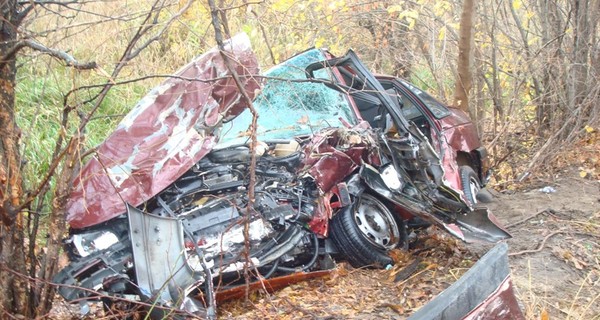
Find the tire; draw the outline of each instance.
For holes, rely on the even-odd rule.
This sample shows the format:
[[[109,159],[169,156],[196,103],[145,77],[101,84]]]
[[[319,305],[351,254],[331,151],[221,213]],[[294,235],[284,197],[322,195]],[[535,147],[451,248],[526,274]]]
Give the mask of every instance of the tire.
[[[331,237],[338,249],[347,259],[353,267],[373,266],[382,268],[394,263],[386,252],[403,244],[405,240],[405,231],[402,224],[382,201],[369,194],[362,194],[353,205],[344,209],[336,214],[332,220],[330,225]]]
[[[461,166],[459,170],[462,187],[462,191],[464,192],[466,199],[471,203],[469,204],[474,205],[478,203],[477,195],[482,189],[480,181],[477,175],[473,169],[469,166]]]

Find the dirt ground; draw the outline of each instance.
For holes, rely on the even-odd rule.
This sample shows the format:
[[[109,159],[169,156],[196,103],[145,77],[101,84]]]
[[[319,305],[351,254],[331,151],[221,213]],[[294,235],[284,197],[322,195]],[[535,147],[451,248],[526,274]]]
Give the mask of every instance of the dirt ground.
[[[525,311],[529,319],[543,319],[545,314],[554,319],[600,319],[600,181],[581,179],[577,170],[568,170],[559,174],[553,182],[534,182],[528,190],[503,193],[494,192],[495,201],[489,206],[500,220],[507,226],[513,237],[508,241],[510,248],[509,259],[512,271],[512,278]],[[545,187],[551,187],[548,193],[541,191]]]

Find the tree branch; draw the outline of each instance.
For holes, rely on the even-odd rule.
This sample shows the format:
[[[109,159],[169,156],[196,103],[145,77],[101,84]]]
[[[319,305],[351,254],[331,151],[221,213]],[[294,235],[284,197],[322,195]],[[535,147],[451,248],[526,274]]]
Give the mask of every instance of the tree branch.
[[[11,47],[8,51],[4,56],[0,58],[0,68],[4,66],[8,61],[12,60],[19,51],[24,48],[27,47],[39,52],[49,55],[59,60],[62,60],[67,66],[72,67],[76,69],[83,70],[87,70],[96,68],[97,66],[96,62],[92,61],[88,62],[81,62],[77,60],[72,56],[63,51],[55,49],[49,48],[35,41],[30,39],[18,41],[12,48]]]
[[[165,22],[162,29],[157,32],[154,36],[150,38],[136,49],[129,54],[128,59],[132,59],[138,55],[143,50],[147,47],[152,43],[159,40],[160,38],[169,27],[182,15],[189,9],[193,1],[194,0],[188,0],[186,4],[175,14]]]
[[[23,6],[26,5],[30,4],[35,5],[52,4],[65,6],[69,4],[73,4],[80,3],[80,2],[76,0],[68,1],[63,1],[43,0],[21,0],[23,1],[18,1],[18,4]]]
[[[552,237],[557,235],[560,234],[567,234],[571,235],[572,234],[593,237],[600,238],[600,235],[594,234],[595,233],[581,232],[573,232],[566,230],[559,230],[551,233],[544,237],[544,238],[539,244],[537,248],[533,249],[524,250],[517,252],[509,253],[508,256],[511,257],[526,254],[539,252],[543,250],[547,241]]]

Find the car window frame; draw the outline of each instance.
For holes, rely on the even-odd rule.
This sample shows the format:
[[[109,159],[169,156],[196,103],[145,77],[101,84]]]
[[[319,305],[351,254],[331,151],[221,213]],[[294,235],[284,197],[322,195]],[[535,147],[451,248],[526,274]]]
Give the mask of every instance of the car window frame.
[[[395,78],[395,82],[397,82],[399,86],[404,89],[404,91],[410,92],[414,99],[418,100],[431,116],[438,120],[448,117],[452,113],[447,106],[438,100],[426,91],[413,84],[409,82],[404,79],[399,78]],[[432,110],[433,106],[420,96],[425,95],[428,100],[435,104],[436,109],[442,110],[443,115],[438,115],[438,113]],[[418,90],[418,92],[415,91]]]

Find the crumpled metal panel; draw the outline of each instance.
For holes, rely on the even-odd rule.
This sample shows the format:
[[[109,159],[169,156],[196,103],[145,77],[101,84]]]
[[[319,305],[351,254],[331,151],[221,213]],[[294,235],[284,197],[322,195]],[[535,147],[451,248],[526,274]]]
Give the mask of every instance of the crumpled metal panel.
[[[431,140],[436,141],[441,138],[446,140],[447,147],[443,148],[443,166],[446,174],[445,178],[453,189],[457,190],[461,190],[462,183],[460,177],[459,167],[456,161],[457,157],[457,150],[468,153],[482,146],[477,135],[477,130],[475,126],[470,120],[467,114],[462,110],[455,108],[450,108],[451,114],[444,118],[439,120],[443,133],[442,137],[437,138],[435,133]]]
[[[305,174],[311,176],[321,191],[321,195],[317,200],[313,218],[309,223],[311,230],[321,236],[328,236],[328,223],[332,216],[331,199],[333,195],[332,190],[350,174],[364,163],[379,164],[380,162],[377,144],[370,132],[364,128],[365,123],[361,123],[352,129],[343,127],[326,129],[314,135],[310,143],[306,145],[303,151],[305,156],[300,174]]]
[[[524,318],[514,294],[510,280],[510,269],[508,259],[508,245],[504,242],[498,244],[489,251],[457,281],[408,318],[409,320],[476,319],[512,319],[519,320]]]
[[[154,216],[131,206],[127,206],[129,225],[133,227],[129,231],[131,241],[135,267],[137,289],[141,292],[142,300],[163,305],[180,306],[195,284],[202,284],[205,276],[203,272],[198,272],[190,267],[183,240],[183,226],[177,218]]]
[[[125,202],[136,206],[155,195],[173,182],[209,152],[216,143],[215,130],[225,121],[232,119],[247,107],[218,50],[213,48],[178,71],[173,78],[168,79],[148,93],[121,122],[115,131],[99,147],[94,157],[84,166],[76,179],[67,208],[67,219],[73,229],[83,228],[108,220],[125,212]],[[246,91],[252,99],[260,84],[251,76],[259,73],[258,62],[251,49],[250,41],[245,34],[239,34],[226,43],[226,51],[232,58],[237,72],[241,77]],[[186,79],[195,79],[199,81],[191,81]]]
[[[351,173],[364,163],[379,165],[378,147],[374,139],[369,133],[369,131],[360,131],[349,129],[343,128],[334,128],[325,130],[315,135],[309,144],[304,149],[305,158],[303,162],[305,168],[300,171],[306,172],[314,179],[316,183],[323,192],[327,192]]]

